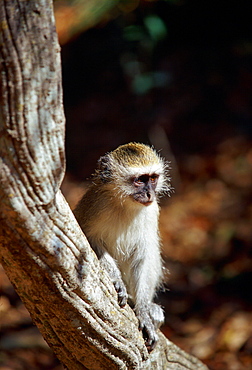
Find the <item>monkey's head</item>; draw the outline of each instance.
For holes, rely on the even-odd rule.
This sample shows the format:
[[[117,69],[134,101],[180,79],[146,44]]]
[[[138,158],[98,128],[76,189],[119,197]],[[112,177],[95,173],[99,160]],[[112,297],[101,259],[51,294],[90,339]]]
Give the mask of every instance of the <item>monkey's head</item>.
[[[124,201],[127,200],[131,200],[140,205],[147,206],[157,200],[157,196],[169,191],[169,178],[167,175],[168,165],[157,153],[157,152],[147,145],[136,143],[130,143],[118,147],[118,148],[102,157],[98,160],[98,168],[95,174],[95,179],[103,183],[106,188],[114,191],[113,193]]]

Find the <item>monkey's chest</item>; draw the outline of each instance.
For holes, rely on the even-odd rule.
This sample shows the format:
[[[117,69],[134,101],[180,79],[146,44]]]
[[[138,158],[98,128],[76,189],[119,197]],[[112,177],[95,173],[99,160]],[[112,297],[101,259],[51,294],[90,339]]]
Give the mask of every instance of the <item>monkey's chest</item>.
[[[107,249],[110,254],[117,260],[125,260],[127,259],[145,244],[144,242],[145,236],[141,229],[134,227],[129,227],[126,229],[122,228],[120,224],[118,227],[112,226],[111,225],[104,236],[104,241]]]
[[[157,226],[155,222],[148,226],[145,224],[139,225],[136,221],[131,224],[125,225],[122,223],[116,223],[108,225],[107,229],[103,236],[103,240],[107,250],[112,257],[117,260],[119,264],[123,262],[132,260],[132,258],[138,256],[138,259],[140,259],[145,255],[148,248],[152,240],[157,240]]]
[[[145,207],[133,216],[131,212],[127,212],[119,214],[116,212],[111,211],[100,215],[100,217],[97,221],[97,228],[92,228],[91,233],[96,236],[95,239],[100,240],[111,256],[119,262],[129,260],[131,256],[136,254],[140,257],[146,253],[146,250],[152,241],[156,242],[158,231],[158,206],[153,204],[153,206]]]

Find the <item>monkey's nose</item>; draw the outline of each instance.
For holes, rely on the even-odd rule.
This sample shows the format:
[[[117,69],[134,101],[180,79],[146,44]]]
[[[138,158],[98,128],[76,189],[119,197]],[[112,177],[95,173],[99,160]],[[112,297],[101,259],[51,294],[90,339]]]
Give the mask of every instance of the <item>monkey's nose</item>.
[[[149,202],[152,202],[154,197],[153,198],[153,194],[152,193],[148,191],[146,194]]]

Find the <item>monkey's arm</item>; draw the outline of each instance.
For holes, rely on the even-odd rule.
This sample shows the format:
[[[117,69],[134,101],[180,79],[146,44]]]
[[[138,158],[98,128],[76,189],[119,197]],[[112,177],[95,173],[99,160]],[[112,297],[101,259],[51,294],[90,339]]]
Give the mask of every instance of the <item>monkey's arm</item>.
[[[152,350],[155,346],[158,340],[158,336],[156,330],[161,326],[164,321],[164,316],[163,311],[160,306],[152,302],[155,289],[155,285],[157,278],[157,273],[154,268],[150,269],[145,267],[140,263],[137,268],[136,268],[131,271],[133,280],[133,284],[138,293],[134,296],[134,292],[131,296],[134,310],[139,322],[139,328],[143,333],[148,350]],[[126,305],[128,298],[127,290],[121,276],[121,273],[115,261],[111,255],[105,251],[99,248],[97,253],[97,248],[94,249],[99,259],[101,265],[108,273],[114,285],[118,295],[118,301],[120,306],[123,307]]]
[[[152,249],[152,254],[147,252],[144,259],[137,266],[133,272],[133,277],[136,288],[136,293],[134,298],[135,302],[135,306],[134,310],[139,321],[139,328],[143,331],[143,335],[146,341],[146,345],[149,350],[151,350],[155,347],[158,337],[156,330],[164,323],[164,314],[162,308],[158,305],[152,302],[157,286],[159,283],[161,275],[161,261],[158,253],[155,254],[155,248]]]
[[[161,274],[161,262],[157,247],[152,254],[146,253],[144,258],[134,263],[135,267],[126,272],[121,266],[123,275],[129,283],[128,289],[129,291],[131,304],[139,321],[139,329],[142,330],[143,334],[148,350],[152,350],[155,346],[158,340],[158,336],[156,331],[164,321],[164,316],[163,311],[160,306],[152,302],[153,297]],[[117,292],[119,305],[122,307],[126,305],[128,298],[127,290],[123,281],[120,269],[119,269],[115,260],[103,247],[92,242],[91,244],[99,260],[101,265],[108,273],[114,285]],[[130,271],[130,276],[127,276],[128,271]],[[151,250],[149,247],[147,250]],[[124,266],[126,268],[126,262]]]

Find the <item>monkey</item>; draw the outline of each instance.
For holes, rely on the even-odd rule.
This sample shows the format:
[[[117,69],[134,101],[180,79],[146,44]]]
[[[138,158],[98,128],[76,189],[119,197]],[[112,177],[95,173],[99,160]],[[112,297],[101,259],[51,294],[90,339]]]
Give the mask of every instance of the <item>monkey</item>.
[[[151,351],[155,346],[158,340],[157,329],[164,323],[164,314],[162,308],[152,300],[162,280],[162,261],[160,251],[160,240],[158,227],[159,211],[159,196],[170,192],[170,179],[168,175],[169,164],[153,149],[148,145],[132,142],[121,146],[98,159],[98,165],[92,178],[92,183],[77,205],[74,211],[75,216],[97,256],[102,266],[107,270],[117,292],[119,306],[124,307],[129,302],[139,320],[139,328],[143,333],[147,349]]]

